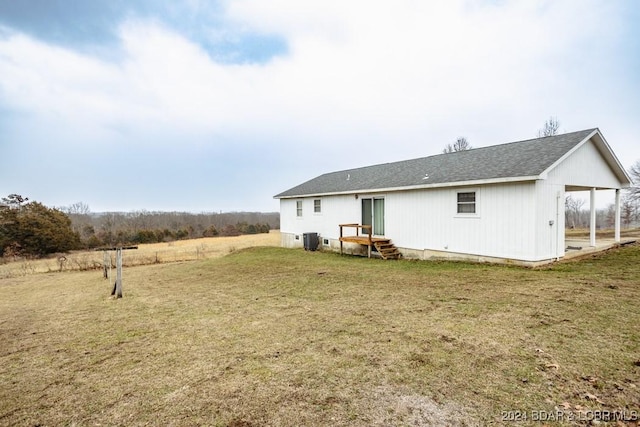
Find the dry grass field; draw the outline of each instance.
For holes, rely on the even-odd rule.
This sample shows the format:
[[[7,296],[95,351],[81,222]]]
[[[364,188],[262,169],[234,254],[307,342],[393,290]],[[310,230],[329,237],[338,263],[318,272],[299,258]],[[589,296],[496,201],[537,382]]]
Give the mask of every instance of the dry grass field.
[[[127,250],[123,256],[123,262],[125,266],[145,265],[215,258],[249,247],[264,246],[280,246],[280,234],[278,230],[273,230],[269,233],[228,237],[218,237],[183,240],[161,243],[139,245],[137,250]],[[33,273],[71,271],[78,270],[89,270],[99,268],[103,262],[103,251],[77,251],[72,253],[35,260],[27,259],[20,259],[15,262],[0,264],[0,278],[18,277]],[[112,263],[115,267],[115,255],[111,251]]]
[[[346,426],[557,425],[557,421],[537,422],[532,417],[561,417],[570,424],[587,425],[599,409],[631,419],[640,409],[640,246],[632,245],[582,260],[535,269],[453,262],[387,261],[271,247],[226,251],[228,256],[173,263],[130,267],[124,270],[124,299],[109,298],[110,287],[98,271],[53,272],[0,278],[0,425],[83,425]],[[632,421],[600,425],[637,425]]]
[[[578,228],[574,229],[569,229],[565,230],[565,236],[567,239],[576,238],[588,238],[590,234],[590,230],[587,228]],[[640,237],[640,228],[622,228],[621,231],[621,236],[624,237],[634,238],[635,237]],[[597,238],[613,238],[615,234],[614,229],[609,229],[606,228],[602,229],[597,229],[596,234]]]

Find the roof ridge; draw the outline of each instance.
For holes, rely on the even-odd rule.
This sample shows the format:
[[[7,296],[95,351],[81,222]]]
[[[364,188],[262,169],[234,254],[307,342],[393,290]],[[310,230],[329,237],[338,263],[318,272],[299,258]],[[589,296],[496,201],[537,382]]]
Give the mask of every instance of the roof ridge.
[[[319,175],[321,176],[342,173],[387,165],[399,164],[400,163],[414,161],[441,156],[449,155],[453,155],[461,153],[467,153],[479,150],[492,148],[503,147],[508,145],[524,143],[549,138],[554,138],[585,132],[591,132],[598,129],[597,127],[595,128],[585,129],[561,134],[545,136],[510,142],[491,145],[480,147],[476,147],[465,150],[448,153],[441,153],[425,156],[389,162],[379,163],[353,168],[329,172]]]
[[[591,128],[577,131],[568,132],[560,134],[531,138],[523,140],[520,140],[503,143],[471,148],[466,150],[453,152],[449,153],[442,153],[425,157],[430,157],[442,155],[461,153],[485,149],[498,147],[502,147],[508,145],[524,143],[529,142],[551,138],[556,138],[586,132],[590,133],[599,128]]]
[[[540,137],[494,145],[451,153],[444,153],[421,157],[364,166],[325,173],[276,195],[275,197],[289,197],[308,194],[346,193],[353,191],[370,191],[388,188],[405,188],[428,185],[441,185],[445,183],[480,181],[490,179],[509,179],[538,176],[564,155],[582,142],[598,128],[592,128],[546,137]]]

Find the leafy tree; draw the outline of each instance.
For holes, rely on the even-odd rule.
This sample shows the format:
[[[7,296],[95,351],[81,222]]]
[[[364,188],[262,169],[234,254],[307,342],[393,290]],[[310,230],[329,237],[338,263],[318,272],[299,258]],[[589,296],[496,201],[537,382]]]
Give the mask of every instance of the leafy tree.
[[[465,137],[460,137],[452,144],[447,144],[443,150],[443,153],[446,154],[455,152],[468,150],[472,148],[473,148]]]
[[[12,208],[19,208],[29,200],[29,199],[17,194],[11,194],[6,197],[1,198],[3,204],[7,207]]]
[[[233,224],[228,224],[226,225],[225,225],[220,234],[223,236],[237,236],[241,234]]]
[[[9,252],[16,254],[30,256],[40,256],[52,253],[63,252],[79,248],[80,244],[79,235],[73,231],[69,217],[61,211],[54,208],[49,208],[38,202],[25,203],[28,199],[14,194],[2,199],[7,206],[0,209],[0,249],[4,255]]]
[[[176,239],[181,240],[187,239],[189,236],[189,230],[185,229],[179,229],[175,234]]]
[[[552,116],[545,123],[543,128],[538,130],[537,137],[545,137],[550,136],[557,135],[560,125],[560,123],[557,118]]]
[[[217,229],[214,225],[211,225],[203,231],[203,237],[214,237],[218,235],[219,233]]]
[[[158,237],[155,231],[147,229],[139,230],[133,237],[132,242],[141,244],[146,243],[155,243],[162,240],[158,240]]]
[[[96,248],[102,245],[102,243],[96,235],[94,235],[96,234],[92,235],[87,239],[86,246],[91,249]]]
[[[175,240],[175,237],[172,232],[168,229],[160,230],[159,228],[156,232],[157,241],[160,242]]]
[[[82,227],[82,229],[81,236],[86,239],[88,239],[95,235],[95,228],[91,225],[87,224]]]

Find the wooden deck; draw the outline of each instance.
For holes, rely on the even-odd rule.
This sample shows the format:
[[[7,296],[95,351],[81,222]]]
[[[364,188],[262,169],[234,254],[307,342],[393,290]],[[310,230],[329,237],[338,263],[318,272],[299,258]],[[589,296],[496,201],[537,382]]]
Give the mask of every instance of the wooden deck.
[[[387,241],[390,239],[384,238],[372,237],[370,241],[368,236],[345,236],[340,238],[340,241],[345,242],[358,243],[356,244],[369,245],[371,241],[371,243],[378,242]]]
[[[367,246],[368,248],[368,257],[371,257],[372,248],[375,247],[383,259],[397,259],[401,257],[401,254],[393,244],[390,239],[382,237],[373,237],[371,234],[371,225],[347,224],[340,224],[340,253],[343,254],[343,242],[354,243]],[[343,227],[352,228],[356,228],[356,236],[343,236]],[[362,229],[363,235],[359,234],[359,229]]]

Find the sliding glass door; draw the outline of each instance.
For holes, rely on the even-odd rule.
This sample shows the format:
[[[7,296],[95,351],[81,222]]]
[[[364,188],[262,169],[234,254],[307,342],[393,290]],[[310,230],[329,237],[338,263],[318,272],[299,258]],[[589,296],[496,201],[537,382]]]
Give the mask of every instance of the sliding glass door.
[[[362,198],[362,225],[372,225],[372,235],[384,236],[384,229],[384,198]],[[367,234],[366,233],[363,229],[363,234]]]

